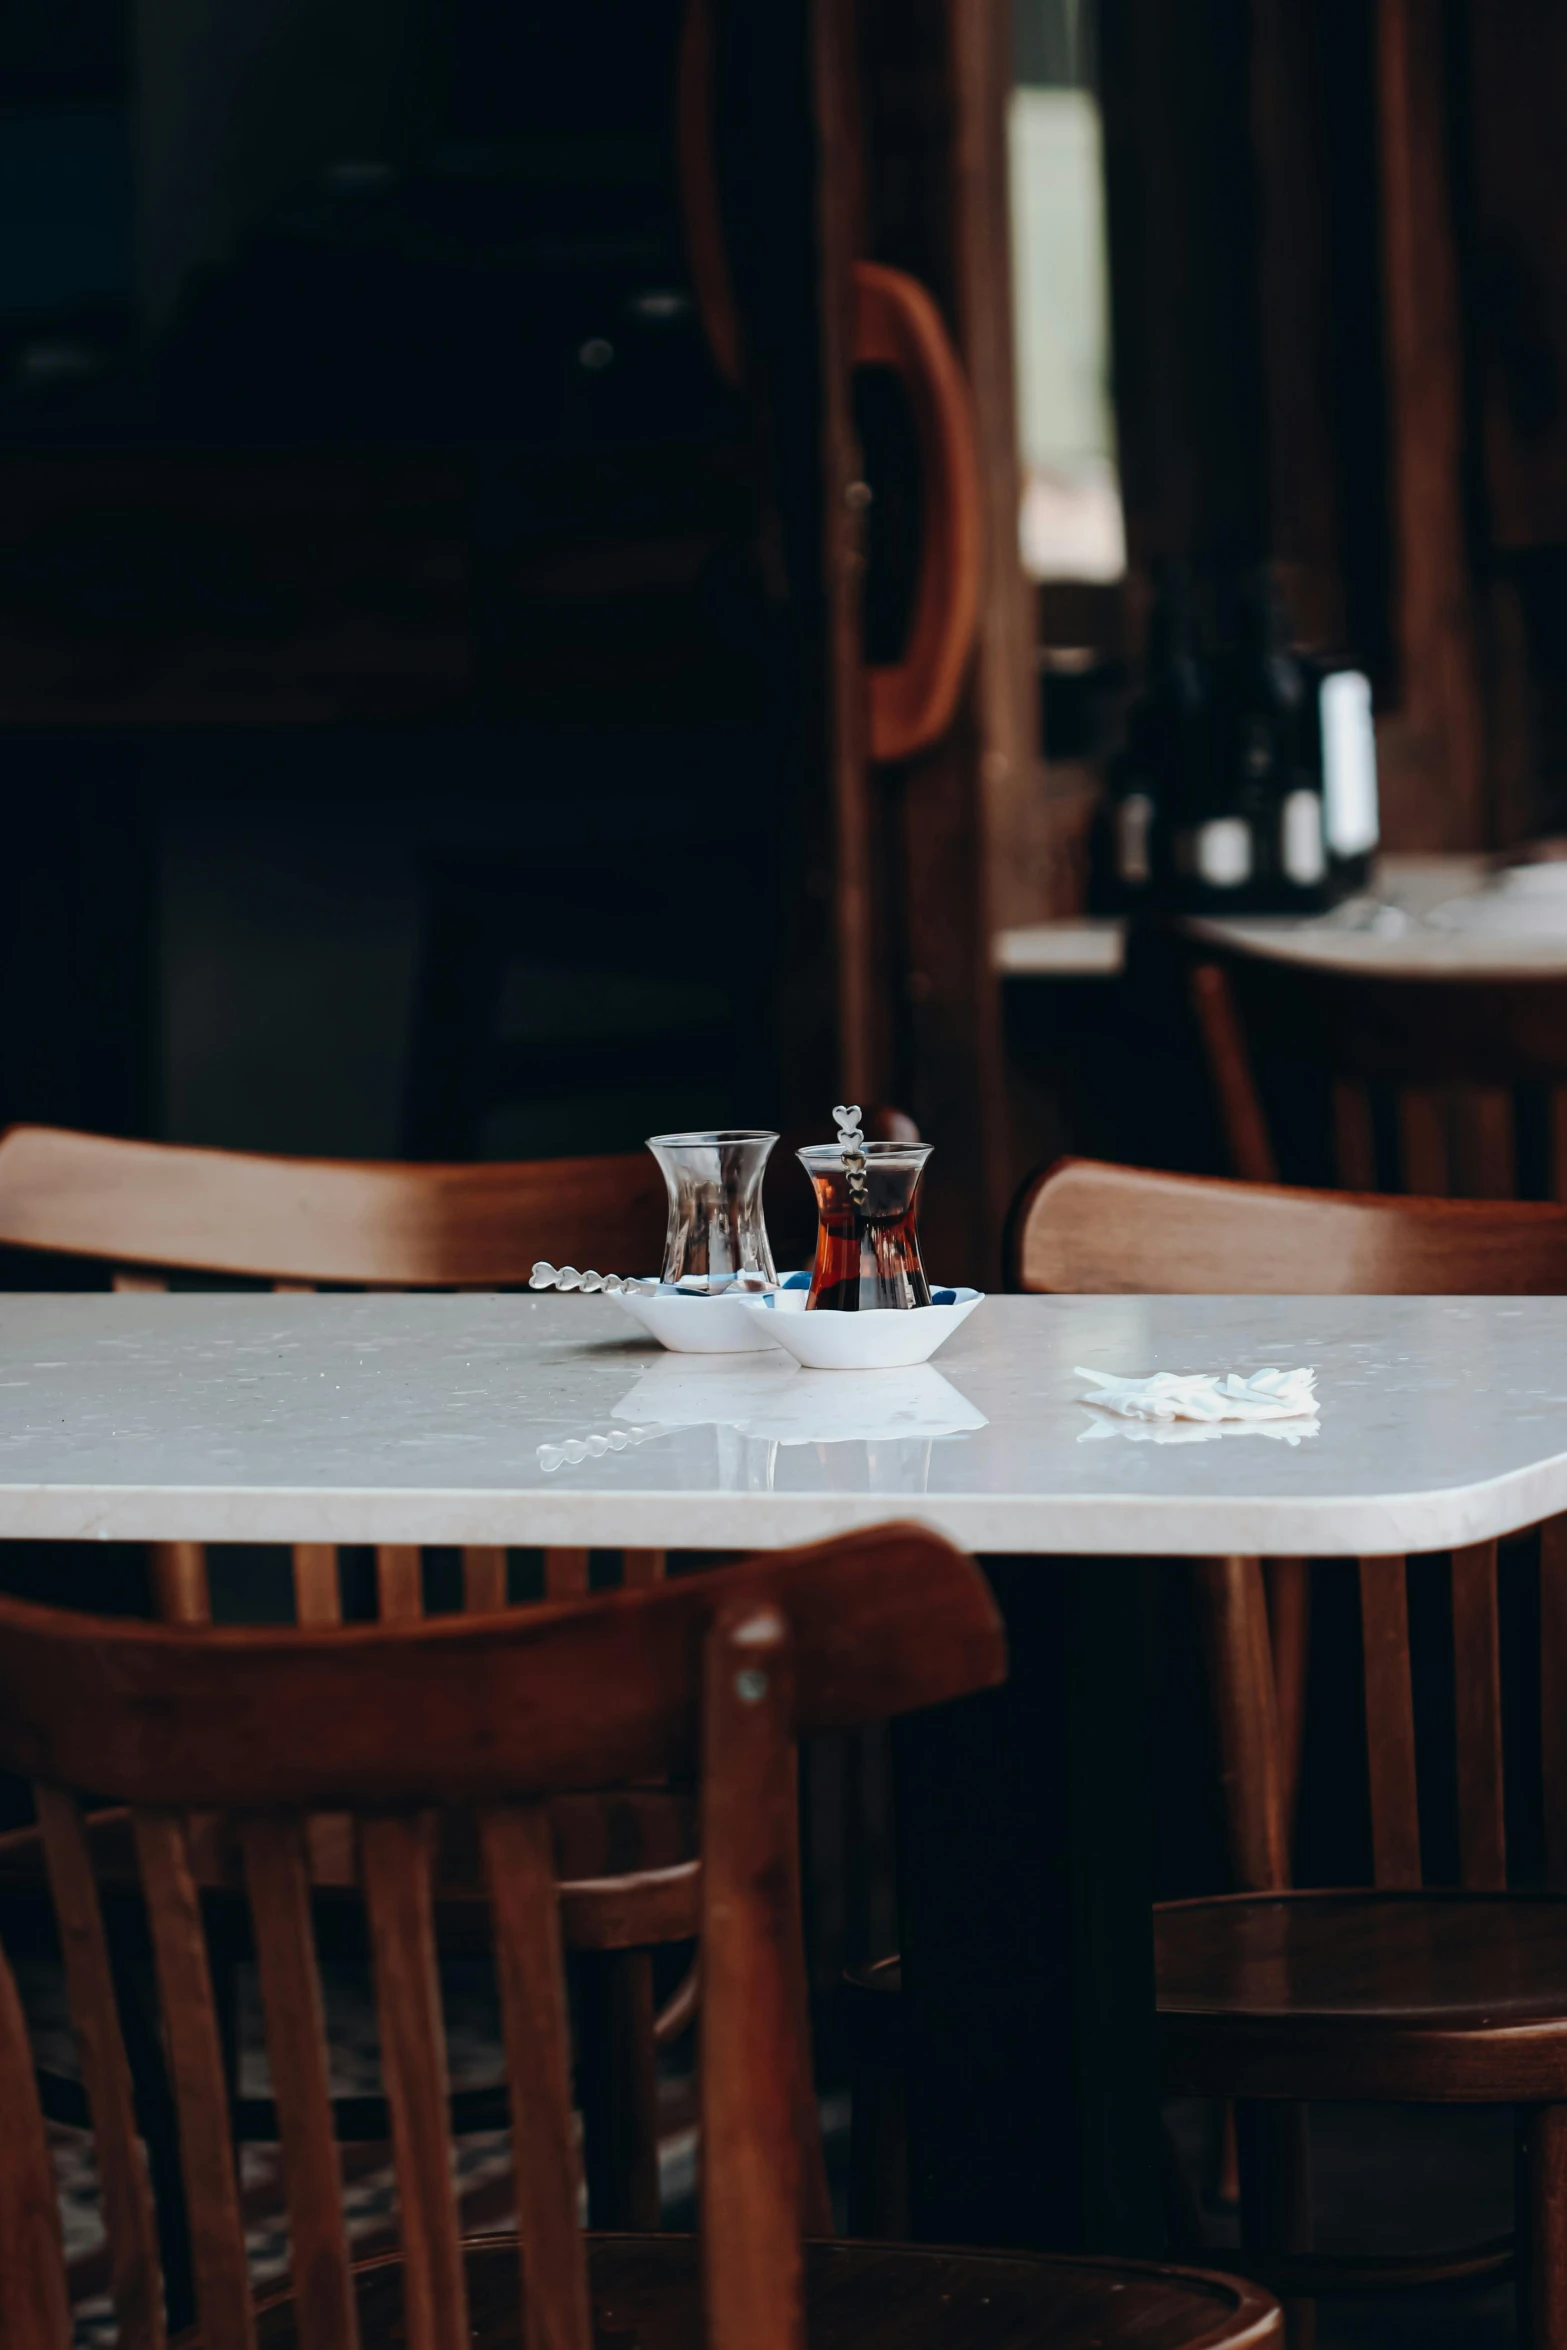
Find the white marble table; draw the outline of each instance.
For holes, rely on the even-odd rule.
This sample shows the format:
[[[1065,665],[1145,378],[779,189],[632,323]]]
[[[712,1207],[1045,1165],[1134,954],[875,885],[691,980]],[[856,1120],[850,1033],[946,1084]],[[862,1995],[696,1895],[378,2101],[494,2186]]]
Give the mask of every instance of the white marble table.
[[[921,1517],[981,1553],[1007,1626],[1012,1671],[1006,1687],[895,1726],[914,2226],[929,2239],[1157,2254],[1163,2229],[1157,2050],[1153,2018],[1145,1653],[1157,1559],[1222,1551],[1317,1555],[1444,1547],[1513,1529],[1567,1506],[1567,1300],[991,1298],[919,1374],[810,1374],[779,1353],[720,1360],[658,1353],[605,1298],[57,1295],[0,1296],[0,1538],[630,1545],[690,1550],[777,1546],[896,1516]],[[1253,1432],[1169,1443],[1132,1439],[1083,1404],[1075,1363],[1115,1371],[1252,1369],[1316,1364],[1321,1427],[1295,1445]]]
[[[777,1350],[731,1357],[670,1356],[651,1346],[609,1299],[548,1296],[10,1295],[0,1299],[0,1537],[553,1544],[706,1548],[782,1546],[902,1514],[924,1519],[974,1551],[1113,1555],[1428,1551],[1509,1531],[1567,1507],[1567,1300],[989,1298],[929,1367],[874,1375],[805,1372]],[[1086,1407],[1074,1364],[1115,1371],[1251,1369],[1302,1362],[1317,1366],[1321,1427],[1295,1444],[1251,1431],[1150,1441]]]

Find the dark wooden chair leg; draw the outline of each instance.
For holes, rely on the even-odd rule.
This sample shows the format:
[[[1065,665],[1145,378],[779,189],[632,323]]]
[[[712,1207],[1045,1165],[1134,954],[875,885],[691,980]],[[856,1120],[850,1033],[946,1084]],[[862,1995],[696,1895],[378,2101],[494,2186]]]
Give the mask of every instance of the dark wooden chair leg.
[[[145,2146],[157,2218],[168,2333],[173,2336],[193,2324],[196,2315],[192,2253],[176,2114],[164,2058],[151,1965],[145,1953],[127,1953],[111,1914],[106,1919],[122,2030],[138,2124]]]
[[[1567,2104],[1521,2109],[1518,2115],[1517,2277],[1518,2341],[1529,2350],[1567,2350]]]
[[[1242,2245],[1258,2251],[1302,2253],[1312,2250],[1313,2233],[1309,2149],[1309,2107],[1292,2101],[1249,2101],[1235,2106],[1239,2166]],[[1284,2302],[1288,2350],[1313,2350],[1315,2339],[1315,2303],[1293,2298]]]
[[[651,1955],[643,1950],[583,1953],[580,1976],[578,2086],[582,2112],[590,2226],[599,2229],[655,2230],[661,2225],[657,2133],[657,2071]]]
[[[234,2139],[237,2149],[243,2134],[240,2125],[241,2084],[240,2080],[241,2044],[239,1961],[221,1942],[208,1934],[214,1999]]]
[[[909,2241],[908,2182],[908,2113],[906,2076],[902,2066],[856,2056],[853,2072],[846,2229],[849,2236],[881,2242]]]
[[[1223,2211],[1234,2211],[1238,2205],[1240,2192],[1234,2106],[1229,2100],[1213,2100],[1209,2104],[1204,2152],[1203,2201],[1211,2207]]]
[[[1277,1161],[1240,1016],[1226,972],[1217,965],[1199,964],[1191,970],[1188,983],[1193,1011],[1207,1062],[1233,1175],[1249,1182],[1275,1183],[1279,1180]]]
[[[1305,1726],[1305,1704],[1309,1666],[1311,1595],[1309,1561],[1299,1557],[1268,1559],[1264,1566],[1279,1737],[1281,1791],[1286,1857],[1293,1851]]]
[[[1199,2265],[1207,2248],[1200,2207],[1172,2133],[1166,2123],[1162,2135],[1164,2202],[1169,2247],[1172,2257]]]

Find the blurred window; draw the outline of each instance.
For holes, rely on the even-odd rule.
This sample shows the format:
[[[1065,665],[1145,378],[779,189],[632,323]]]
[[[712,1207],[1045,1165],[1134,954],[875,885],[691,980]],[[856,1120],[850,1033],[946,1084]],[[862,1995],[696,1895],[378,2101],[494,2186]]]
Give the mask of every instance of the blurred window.
[[[1115,581],[1125,572],[1125,547],[1110,384],[1109,285],[1101,116],[1095,89],[1097,0],[1014,0],[1014,87],[1010,102],[1009,151],[1019,423],[1023,484],[1020,533],[1023,567],[1036,580]]]

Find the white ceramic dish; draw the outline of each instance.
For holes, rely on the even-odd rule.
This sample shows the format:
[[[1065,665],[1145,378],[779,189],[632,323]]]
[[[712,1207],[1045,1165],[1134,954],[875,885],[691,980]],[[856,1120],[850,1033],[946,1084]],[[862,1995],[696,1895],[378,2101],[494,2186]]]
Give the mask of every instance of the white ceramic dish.
[[[672,1352],[708,1354],[753,1353],[769,1344],[765,1333],[759,1331],[749,1312],[730,1294],[717,1297],[678,1292],[673,1286],[662,1285],[657,1295],[617,1293],[613,1300],[649,1335]]]
[[[980,1302],[985,1294],[965,1287],[950,1292],[952,1303],[912,1309],[843,1313],[806,1311],[807,1288],[784,1289],[737,1303],[735,1309],[809,1368],[824,1370],[864,1370],[903,1368],[924,1362],[951,1336]]]

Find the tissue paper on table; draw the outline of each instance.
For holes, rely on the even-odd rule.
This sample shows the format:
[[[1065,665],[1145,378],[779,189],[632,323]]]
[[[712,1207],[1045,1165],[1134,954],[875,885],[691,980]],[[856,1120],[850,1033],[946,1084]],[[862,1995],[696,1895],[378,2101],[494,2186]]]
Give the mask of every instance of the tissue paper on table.
[[[1130,1420],[1148,1422],[1190,1421],[1211,1424],[1257,1424],[1316,1416],[1315,1368],[1264,1369],[1250,1375],[1158,1373],[1145,1378],[1126,1378],[1075,1365],[1074,1375],[1092,1382],[1096,1392],[1083,1400]]]

